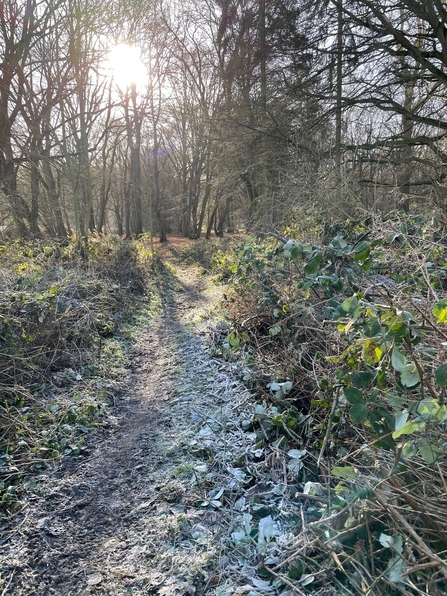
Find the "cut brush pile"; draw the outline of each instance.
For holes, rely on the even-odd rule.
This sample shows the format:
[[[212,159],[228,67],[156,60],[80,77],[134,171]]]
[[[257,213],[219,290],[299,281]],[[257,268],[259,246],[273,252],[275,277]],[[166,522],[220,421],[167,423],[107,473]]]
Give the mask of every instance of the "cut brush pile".
[[[447,297],[447,254],[445,244],[422,217],[405,219],[396,216],[385,221],[373,220],[337,230],[334,238],[313,244],[294,239],[292,230],[265,243],[249,241],[225,261],[233,280],[225,302],[231,327],[222,331],[221,354],[227,358],[243,357],[243,380],[263,397],[254,414],[253,427],[277,485],[295,508],[295,523],[278,513],[271,518],[276,533],[287,527],[293,535],[280,550],[274,539],[262,556],[263,575],[294,594],[427,594],[439,596],[447,592],[447,466],[445,462],[447,408],[444,402],[447,383]]]

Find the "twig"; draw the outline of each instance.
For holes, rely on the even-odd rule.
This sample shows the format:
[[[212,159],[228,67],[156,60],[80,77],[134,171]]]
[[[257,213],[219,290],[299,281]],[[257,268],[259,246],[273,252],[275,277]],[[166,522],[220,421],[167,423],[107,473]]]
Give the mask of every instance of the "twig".
[[[292,591],[300,596],[306,596],[304,592],[302,591],[287,578],[283,575],[275,572],[271,569],[267,567],[267,571],[273,575],[274,577],[278,578],[283,582],[289,587],[290,587]]]
[[[13,570],[10,577],[8,582],[4,589],[3,590],[1,594],[1,596],[5,596],[10,585],[12,581],[13,577],[15,573],[15,570]]]
[[[313,541],[309,542],[307,542],[297,550],[295,551],[284,560],[273,568],[273,571],[277,571],[283,567],[290,562],[297,558],[297,556],[307,549],[309,547],[314,545],[318,540],[316,537]],[[269,571],[271,570],[269,567]]]
[[[325,504],[329,504],[329,500],[325,498],[315,495],[307,494],[299,492],[296,492],[294,495],[295,498],[301,498],[320,502]]]
[[[426,377],[423,369],[421,365],[413,353],[411,343],[404,341],[403,343],[405,347],[411,356],[412,360],[416,367],[420,378],[421,388],[421,396],[424,397],[423,392],[424,387],[424,383],[432,397],[438,402],[439,397],[435,390],[429,381]]]
[[[354,504],[354,500],[350,502],[341,510],[335,514],[326,518],[322,518],[308,524],[308,528],[313,529],[311,528],[317,527],[322,524],[326,524],[329,525],[333,522],[344,516],[346,512],[348,512]]]
[[[268,232],[258,232],[259,235],[264,236],[270,236],[274,238],[283,243],[286,243],[289,239],[285,236],[273,228],[270,228]]]
[[[388,512],[398,521],[400,525],[408,531],[414,539],[423,553],[430,559],[437,562],[440,566],[440,571],[447,579],[447,562],[440,558],[436,553],[432,552],[423,540],[419,536],[413,528],[397,510],[394,506],[387,502],[378,491],[374,491],[377,500],[382,506]]]
[[[368,538],[370,554],[371,571],[371,575],[374,576],[375,574],[374,553],[373,541],[372,538],[370,526],[370,518],[369,511],[367,511],[365,515],[365,519],[366,527]]]
[[[433,323],[427,315],[412,301],[411,303],[412,307],[413,308],[419,313],[427,324],[439,335],[445,340],[443,341],[447,341],[447,335]]]
[[[447,485],[441,468],[439,464],[439,462],[437,462],[436,465],[437,468],[442,481],[444,490],[444,493],[447,497]]]
[[[434,289],[431,285],[428,272],[426,263],[424,261],[424,263],[420,269],[421,271],[428,288],[434,298],[438,303],[439,299]]]
[[[320,469],[320,463],[326,449],[327,444],[333,427],[332,423],[332,419],[338,404],[338,390],[335,395],[330,414],[329,415],[328,425],[326,431],[323,442],[317,461],[317,468]]]

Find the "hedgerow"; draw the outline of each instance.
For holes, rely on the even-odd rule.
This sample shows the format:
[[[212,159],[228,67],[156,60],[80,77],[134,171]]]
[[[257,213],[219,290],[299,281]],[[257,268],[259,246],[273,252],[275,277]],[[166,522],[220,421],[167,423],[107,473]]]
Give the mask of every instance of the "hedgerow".
[[[284,461],[298,463],[287,467],[287,481],[301,493],[304,505],[313,499],[319,504],[318,521],[307,526],[304,515],[295,553],[288,553],[284,564],[275,564],[304,591],[303,576],[313,594],[331,583],[336,594],[444,594],[447,588],[447,525],[444,512],[447,506],[445,451],[447,444],[447,407],[444,402],[447,383],[447,259],[446,246],[428,218],[392,216],[385,221],[374,217],[339,228],[331,239],[326,227],[319,242],[293,237],[293,228],[281,233],[275,231],[264,241],[249,239],[227,258],[227,269],[232,275],[225,305],[230,326],[219,352],[226,357],[235,351],[244,363],[242,377],[262,399],[254,414],[253,424],[260,429],[260,440],[284,452]]]

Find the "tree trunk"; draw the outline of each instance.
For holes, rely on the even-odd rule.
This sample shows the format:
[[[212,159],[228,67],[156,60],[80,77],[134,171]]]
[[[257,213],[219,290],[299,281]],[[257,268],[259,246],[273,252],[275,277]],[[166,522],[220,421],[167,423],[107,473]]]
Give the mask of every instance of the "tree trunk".
[[[216,219],[216,235],[222,238],[224,234],[225,224],[229,210],[230,202],[231,202],[231,198],[232,197],[228,196],[225,202],[225,206],[223,211],[219,214],[219,217],[218,222]]]
[[[64,223],[60,202],[53,173],[49,159],[50,159],[49,153],[45,153],[42,157],[42,169],[47,192],[48,199],[55,221],[55,227],[57,236],[62,237],[67,237],[67,232]]]
[[[339,206],[341,202],[342,171],[342,145],[342,101],[343,49],[343,0],[337,0],[337,53],[336,76],[336,115],[335,138],[335,158],[336,180],[336,204]]]
[[[412,161],[413,150],[410,143],[413,135],[414,121],[408,115],[412,113],[415,88],[415,81],[414,72],[411,71],[404,57],[399,59],[404,88],[404,112],[401,118],[403,146],[400,152],[400,163],[398,167],[397,184],[402,197],[402,209],[405,213],[409,213],[410,209],[410,196],[412,172],[413,168]],[[405,29],[405,14],[401,8],[401,13],[402,29]]]
[[[31,199],[30,226],[31,235],[36,238],[41,236],[40,231],[38,225],[39,203],[39,173],[38,169],[37,160],[33,155],[30,161],[30,177]]]
[[[211,237],[211,231],[212,231],[218,208],[218,203],[217,201],[210,216],[206,232],[206,239],[210,239]]]
[[[101,185],[100,192],[100,202],[98,219],[97,224],[97,230],[102,234],[105,223],[106,208],[109,200],[112,180],[112,173],[115,162],[116,150],[116,144],[114,144],[112,152],[111,161],[109,168],[109,172],[107,172],[107,157],[104,144],[103,157],[103,164]]]
[[[132,191],[132,196],[135,213],[135,232],[137,236],[143,234],[142,211],[141,180],[141,165],[140,158],[141,136],[141,119],[138,112],[136,96],[136,83],[131,83],[131,97],[134,116],[135,139],[132,143],[131,150],[131,169]]]
[[[29,238],[31,234],[28,223],[30,219],[30,210],[27,204],[17,191],[17,169],[12,159],[8,160],[2,160],[0,163],[0,177],[3,183],[3,189],[10,207],[16,230],[17,237],[22,238]]]

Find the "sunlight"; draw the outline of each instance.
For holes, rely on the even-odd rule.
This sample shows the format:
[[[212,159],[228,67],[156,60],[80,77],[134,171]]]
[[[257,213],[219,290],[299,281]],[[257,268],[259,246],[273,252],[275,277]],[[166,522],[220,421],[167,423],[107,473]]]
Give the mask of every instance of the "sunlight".
[[[134,46],[122,43],[110,50],[108,59],[110,74],[119,88],[123,90],[134,84],[138,85],[145,84],[148,78],[148,73],[142,61],[139,49]]]

